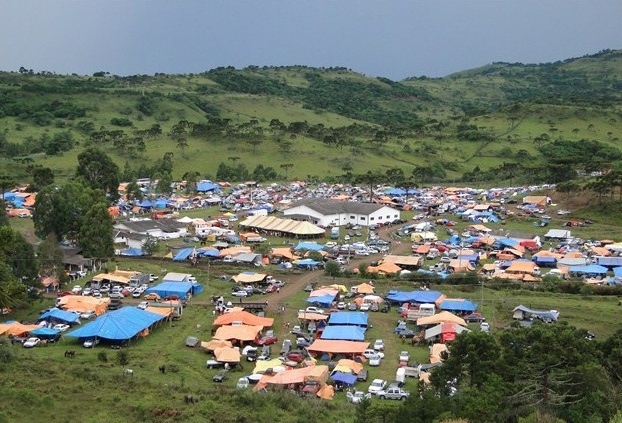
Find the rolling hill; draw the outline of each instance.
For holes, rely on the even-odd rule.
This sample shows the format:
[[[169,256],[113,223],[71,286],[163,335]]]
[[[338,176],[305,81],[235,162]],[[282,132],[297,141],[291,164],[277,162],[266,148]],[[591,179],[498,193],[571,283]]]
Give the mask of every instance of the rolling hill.
[[[574,156],[597,155],[603,160],[585,165],[576,160],[563,165],[581,171],[620,165],[620,131],[622,124],[622,51],[605,50],[593,55],[546,64],[495,63],[439,78],[409,78],[399,82],[380,77],[371,78],[344,68],[277,67],[219,68],[198,74],[113,76],[101,71],[93,76],[64,75],[26,70],[0,73],[0,173],[27,183],[37,167],[50,168],[60,182],[72,178],[80,151],[94,144],[108,153],[130,175],[152,178],[157,161],[167,154],[173,157],[172,178],[179,179],[188,171],[197,171],[203,178],[219,178],[219,165],[244,168],[229,179],[252,177],[283,178],[348,179],[371,170],[381,172],[394,168],[401,169],[413,184],[460,181],[472,183],[498,181],[527,183],[545,180],[555,182],[569,178],[570,173],[550,172],[548,165],[567,150],[590,141],[590,148]],[[260,164],[274,172],[252,172]]]

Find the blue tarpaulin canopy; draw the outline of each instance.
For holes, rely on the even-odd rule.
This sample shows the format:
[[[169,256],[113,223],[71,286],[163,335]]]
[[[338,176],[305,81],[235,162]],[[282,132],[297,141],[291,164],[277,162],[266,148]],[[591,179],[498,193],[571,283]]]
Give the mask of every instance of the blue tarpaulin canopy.
[[[345,325],[368,326],[368,314],[363,312],[334,312],[330,314],[329,321],[329,325]]]
[[[5,192],[4,195],[4,200],[9,202],[14,200],[16,197],[16,193],[12,192]]]
[[[569,271],[572,273],[585,274],[606,274],[608,270],[606,267],[597,265],[590,265],[586,266],[574,266],[570,267]]]
[[[324,245],[322,245],[312,242],[299,242],[297,246],[296,245],[295,250],[303,250],[317,251],[322,250],[324,249]]]
[[[158,199],[155,203],[155,207],[159,209],[163,209],[166,208],[169,202],[169,200],[165,199]]]
[[[614,275],[617,277],[622,277],[622,267],[617,267],[613,269]]]
[[[532,259],[536,264],[555,264],[558,260],[554,257],[542,256],[533,256]]]
[[[220,190],[220,186],[207,181],[206,181],[198,183],[197,186],[197,191],[200,192],[207,192],[211,191]]]
[[[436,291],[413,291],[409,292],[399,291],[390,291],[387,297],[387,301],[403,303],[405,302],[428,303],[434,303],[442,294]]]
[[[186,248],[179,250],[175,256],[173,257],[173,261],[182,261],[188,259],[192,254],[194,250],[194,248]]]
[[[52,319],[69,323],[79,323],[79,316],[78,314],[62,310],[57,308],[53,308],[40,316],[37,321]]]
[[[299,260],[295,262],[296,266],[301,267],[314,267],[318,266],[319,262],[311,259],[302,259],[304,260]]]
[[[308,303],[315,304],[320,304],[321,306],[328,307],[331,305],[335,298],[335,295],[329,294],[321,296],[310,297],[306,300]]]
[[[152,202],[147,200],[144,200],[136,205],[142,208],[149,208],[153,207],[153,203]]]
[[[336,371],[330,376],[335,382],[339,382],[346,385],[352,386],[357,380],[357,376],[352,374],[349,374],[338,371]]]
[[[165,318],[165,316],[136,308],[128,306],[99,316],[96,320],[66,334],[66,336],[80,338],[99,338],[111,340],[128,340],[135,336],[155,323]]]
[[[28,332],[32,335],[42,338],[54,337],[58,335],[61,331],[53,329],[50,328],[42,327]]]
[[[339,340],[360,341],[364,341],[365,337],[365,328],[357,326],[352,326],[340,325],[336,326],[330,325],[325,327],[321,335],[321,339],[330,340]]]
[[[500,246],[505,247],[513,247],[520,244],[520,242],[514,239],[508,238],[501,238],[503,239],[499,239],[494,243],[498,243]]]
[[[202,286],[198,284],[194,284],[190,282],[163,282],[153,287],[149,288],[144,292],[147,294],[151,293],[155,293],[162,297],[166,297],[172,295],[176,295],[183,299],[189,293],[195,295],[202,292]]]
[[[399,196],[407,194],[405,193],[407,192],[403,189],[399,188],[395,188],[385,191],[386,194],[390,195]]]
[[[128,256],[135,257],[142,256],[143,254],[142,250],[139,248],[128,248],[130,249],[123,250],[118,253],[122,256]]]
[[[445,300],[441,303],[440,308],[441,310],[454,311],[469,312],[474,312],[477,308],[477,304],[471,302],[467,300],[461,301]]]

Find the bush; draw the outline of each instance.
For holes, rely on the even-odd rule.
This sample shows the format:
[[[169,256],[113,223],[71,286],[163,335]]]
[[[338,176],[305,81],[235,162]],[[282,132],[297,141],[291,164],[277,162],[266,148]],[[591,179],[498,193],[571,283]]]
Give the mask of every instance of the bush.
[[[97,357],[99,361],[104,363],[108,362],[108,360],[107,353],[104,351],[100,351],[97,355]]]
[[[128,351],[124,350],[119,350],[117,353],[117,361],[120,365],[125,366],[129,364],[129,355]]]

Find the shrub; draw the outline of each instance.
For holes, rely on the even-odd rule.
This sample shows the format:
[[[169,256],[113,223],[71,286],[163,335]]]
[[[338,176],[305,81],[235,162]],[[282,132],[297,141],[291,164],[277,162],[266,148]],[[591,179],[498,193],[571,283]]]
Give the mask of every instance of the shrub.
[[[104,351],[100,351],[99,353],[98,351],[97,357],[99,361],[104,363],[108,362],[108,360],[107,353]]]
[[[124,366],[129,364],[129,355],[128,351],[124,350],[119,350],[117,353],[117,361],[120,365]]]

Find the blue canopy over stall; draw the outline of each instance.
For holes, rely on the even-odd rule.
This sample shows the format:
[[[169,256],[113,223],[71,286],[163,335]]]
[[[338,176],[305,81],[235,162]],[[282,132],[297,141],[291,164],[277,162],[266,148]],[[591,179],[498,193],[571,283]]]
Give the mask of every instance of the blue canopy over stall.
[[[325,294],[327,295],[310,297],[306,300],[309,303],[314,304],[318,304],[324,307],[329,307],[335,299],[336,295],[330,294]]]
[[[455,312],[474,312],[477,308],[477,304],[474,303],[468,300],[459,301],[453,300],[445,300],[440,304],[440,309],[443,310]]]
[[[151,293],[155,293],[162,297],[166,297],[172,295],[176,295],[180,298],[185,298],[188,293],[195,295],[203,291],[203,287],[199,284],[188,282],[163,282],[153,287],[149,288],[144,292],[147,294]]]
[[[338,382],[345,385],[352,386],[357,380],[357,376],[352,374],[344,373],[339,371],[335,371],[330,377],[336,382]]]
[[[165,316],[147,311],[132,307],[127,306],[117,310],[103,314],[93,321],[81,327],[66,334],[66,336],[78,338],[99,338],[111,340],[128,340],[150,327],[155,323],[165,318]]]
[[[53,308],[39,316],[37,321],[48,320],[52,320],[61,321],[66,323],[71,324],[79,323],[79,316],[78,314],[62,310],[57,308]]]
[[[321,339],[328,340],[336,340],[359,341],[365,341],[365,330],[367,329],[357,326],[352,326],[342,325],[334,326],[326,326],[322,332]]]
[[[329,325],[343,325],[368,326],[368,314],[363,312],[332,312],[329,317]]]

